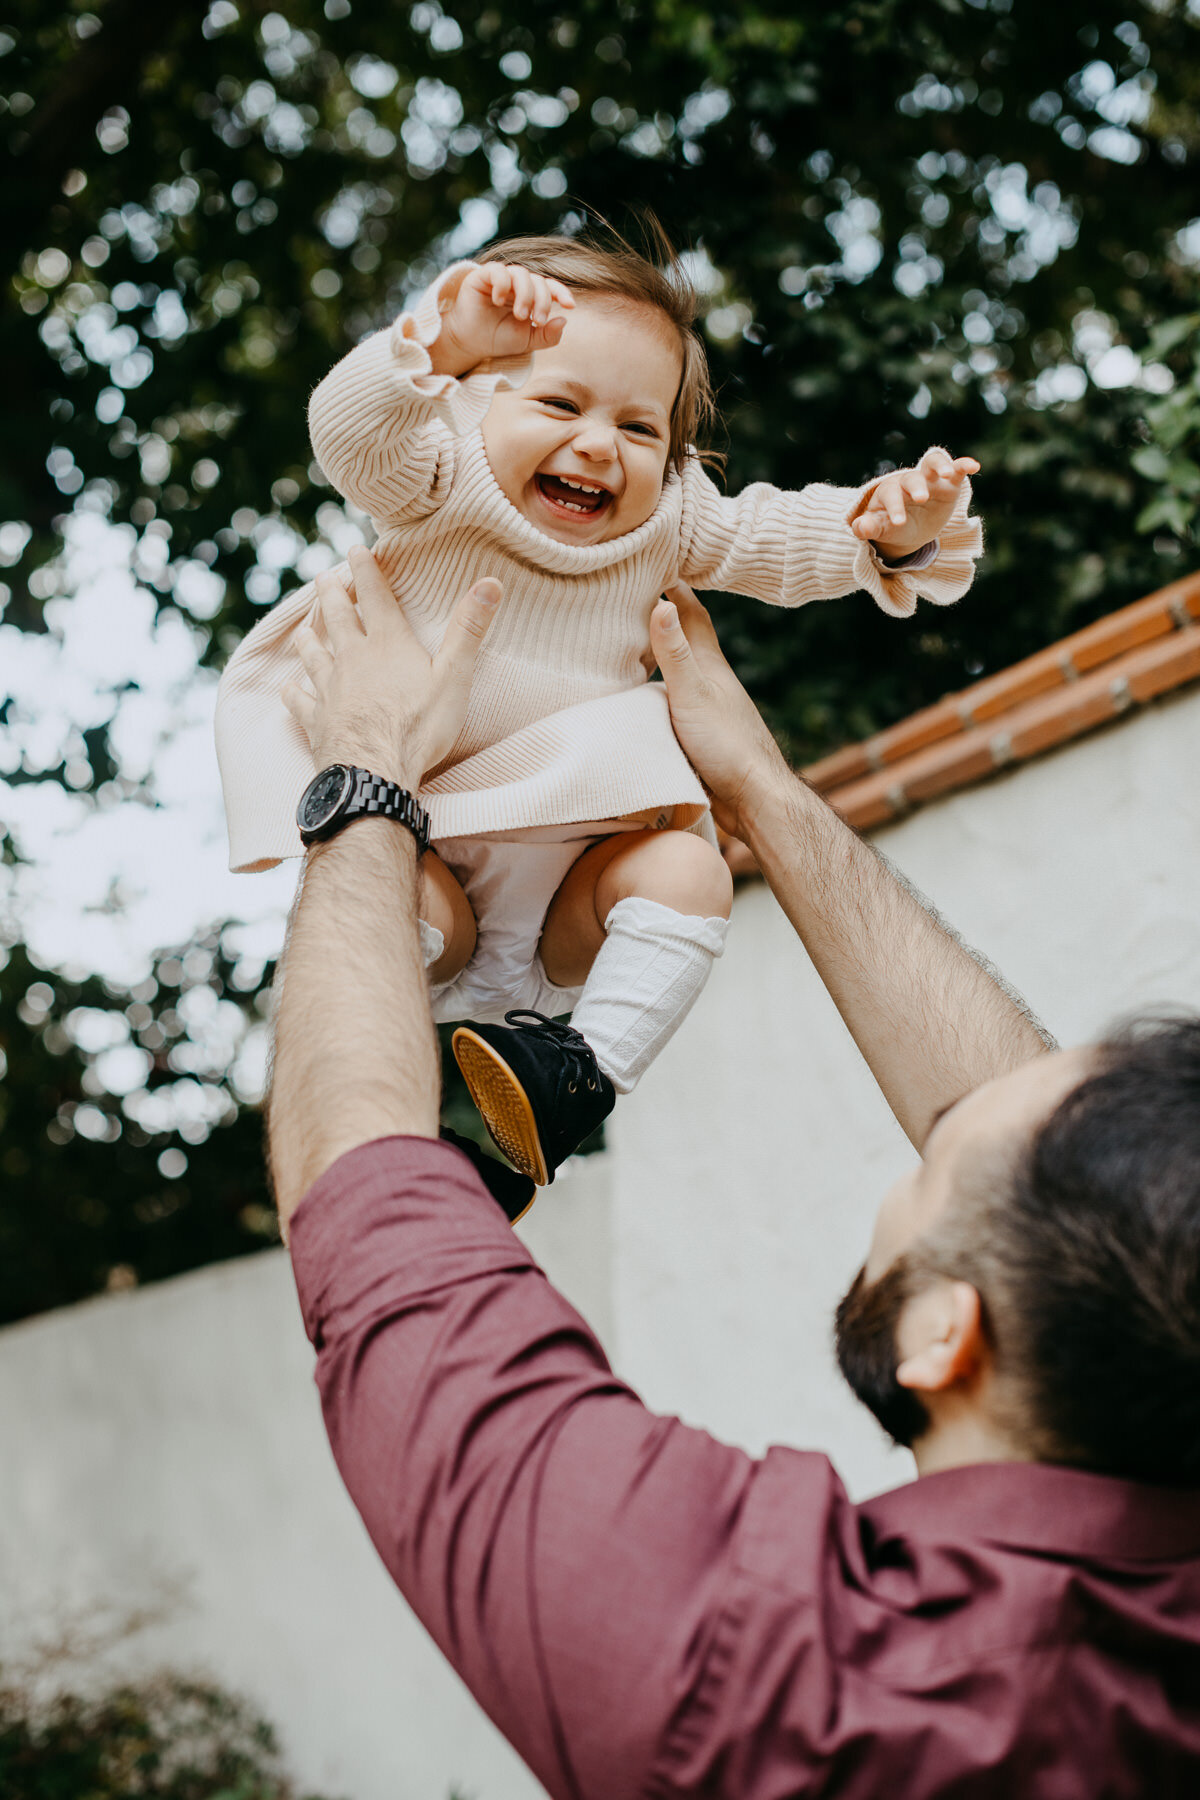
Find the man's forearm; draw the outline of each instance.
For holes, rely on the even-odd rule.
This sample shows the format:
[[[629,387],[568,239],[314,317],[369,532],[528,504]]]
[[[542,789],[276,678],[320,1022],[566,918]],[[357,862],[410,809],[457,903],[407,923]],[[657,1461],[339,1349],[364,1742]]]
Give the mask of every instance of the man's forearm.
[[[364,1143],[396,1133],[437,1137],[440,1070],[417,934],[418,861],[415,840],[403,826],[389,819],[360,819],[309,853],[285,949],[275,1037],[276,1044],[268,1113],[268,1148],[277,1203],[283,1227],[308,1188],[341,1154]]]
[[[981,1083],[1025,1063],[1053,1044],[1022,1002],[982,960],[974,955],[887,863],[799,779],[778,770],[746,813],[741,827],[765,877],[793,925],[900,1124],[916,1147],[921,1148],[936,1113]]]

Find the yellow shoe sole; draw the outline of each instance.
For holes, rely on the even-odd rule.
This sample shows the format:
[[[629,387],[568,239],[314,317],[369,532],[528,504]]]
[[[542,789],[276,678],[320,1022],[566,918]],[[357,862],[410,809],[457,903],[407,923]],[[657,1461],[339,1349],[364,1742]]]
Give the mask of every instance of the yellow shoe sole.
[[[524,1089],[510,1067],[492,1046],[468,1027],[458,1027],[452,1035],[452,1049],[471,1096],[495,1143],[513,1166],[540,1186],[551,1180],[534,1116]]]

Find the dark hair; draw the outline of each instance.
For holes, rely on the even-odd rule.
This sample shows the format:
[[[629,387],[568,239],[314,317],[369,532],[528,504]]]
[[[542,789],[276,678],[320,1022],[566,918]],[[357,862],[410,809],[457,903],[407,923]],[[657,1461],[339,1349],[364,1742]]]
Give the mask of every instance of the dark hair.
[[[496,241],[478,254],[481,263],[501,262],[522,265],[537,274],[562,281],[577,292],[652,308],[662,315],[678,341],[682,362],[680,381],[672,411],[668,459],[680,473],[691,445],[703,449],[716,412],[705,349],[696,329],[698,298],[695,286],[685,272],[665,231],[654,217],[646,213],[640,221],[646,251],[642,253],[610,227],[574,237],[550,235],[515,237]],[[704,461],[721,460],[705,454]]]
[[[835,1350],[839,1369],[858,1400],[867,1407],[895,1444],[910,1449],[931,1423],[927,1409],[915,1392],[897,1381],[898,1358],[897,1333],[901,1314],[914,1289],[912,1266],[908,1257],[901,1254],[881,1276],[868,1283],[865,1267],[860,1269],[837,1307],[835,1322]]]
[[[927,1236],[918,1253],[924,1268],[973,1282],[981,1296],[999,1378],[1012,1385],[1025,1441],[1036,1456],[1145,1482],[1200,1486],[1200,1016],[1135,1020],[1100,1043],[1094,1072],[1070,1092],[1036,1131],[1006,1181],[984,1183]]]

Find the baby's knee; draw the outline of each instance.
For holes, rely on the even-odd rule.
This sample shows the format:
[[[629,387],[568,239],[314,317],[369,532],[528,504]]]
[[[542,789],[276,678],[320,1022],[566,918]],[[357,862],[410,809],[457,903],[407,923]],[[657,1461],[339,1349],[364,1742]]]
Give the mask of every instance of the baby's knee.
[[[732,909],[733,883],[728,866],[716,847],[697,835],[680,831],[661,834],[676,841],[671,845],[671,854],[678,864],[678,874],[694,897],[693,912],[705,917],[729,917]]]
[[[632,848],[621,871],[613,871],[617,878],[611,904],[620,898],[636,896],[649,899],[686,915],[729,918],[732,906],[733,883],[726,863],[716,848],[696,834],[675,830],[647,833],[643,842]]]
[[[441,934],[443,942],[441,951],[429,967],[430,980],[436,984],[455,979],[470,961],[476,947],[476,923],[471,906],[461,885],[432,850],[423,858],[420,915],[423,922]]]

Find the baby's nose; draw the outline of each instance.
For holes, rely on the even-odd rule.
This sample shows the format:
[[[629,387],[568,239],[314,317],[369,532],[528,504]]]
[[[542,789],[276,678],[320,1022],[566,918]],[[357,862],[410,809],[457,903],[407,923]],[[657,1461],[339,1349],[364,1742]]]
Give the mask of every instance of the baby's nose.
[[[584,420],[574,439],[574,447],[578,453],[596,459],[611,460],[615,457],[617,449],[617,437],[615,428],[600,421]]]

